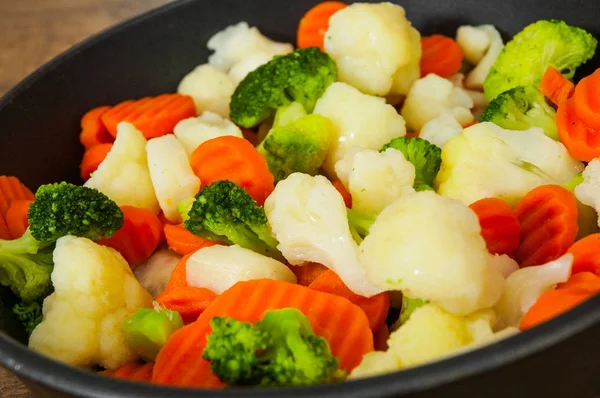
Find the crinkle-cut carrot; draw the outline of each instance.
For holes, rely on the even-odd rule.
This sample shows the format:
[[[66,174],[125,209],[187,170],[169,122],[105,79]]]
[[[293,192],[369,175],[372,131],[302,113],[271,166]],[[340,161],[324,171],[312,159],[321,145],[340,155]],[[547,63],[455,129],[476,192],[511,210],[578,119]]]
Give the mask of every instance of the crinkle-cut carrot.
[[[274,189],[274,177],[269,170],[265,159],[248,140],[234,136],[222,136],[207,141],[198,146],[191,156],[191,165],[194,172],[203,185],[209,185],[217,181],[228,180],[237,184],[246,190],[257,203],[262,206],[266,198]]]
[[[574,96],[575,111],[577,115],[589,128],[599,130],[600,126],[600,68],[595,71],[595,72],[579,81],[575,89]]]
[[[304,286],[308,286],[320,275],[329,269],[325,266],[318,263],[311,262],[303,265],[295,266],[289,266],[290,270],[294,273],[297,279],[297,284]]]
[[[333,355],[340,359],[340,368],[350,371],[360,363],[364,354],[373,350],[373,336],[364,312],[357,306],[345,298],[321,292],[298,285],[280,281],[264,279],[239,282],[216,298],[195,322],[175,332],[160,351],[156,359],[153,375],[153,383],[210,388],[218,388],[224,386],[210,370],[210,363],[202,358],[202,353],[206,345],[206,336],[211,333],[210,320],[216,316],[233,318],[241,321],[256,322],[263,318],[265,311],[286,308],[297,308],[306,315],[316,334],[325,338],[328,342]]]
[[[536,302],[527,312],[522,318],[519,326],[521,330],[525,330],[531,328],[547,321],[571,309],[589,298],[590,294],[584,290],[573,288],[567,289],[560,289],[548,291],[540,296]]]
[[[380,326],[374,334],[374,349],[377,351],[387,351],[388,347],[388,341],[390,333],[388,327],[385,323]]]
[[[459,72],[462,67],[464,55],[461,48],[454,39],[440,34],[434,34],[434,35],[422,37],[421,41],[422,51],[422,56],[420,61],[421,75],[425,76],[432,73],[442,77],[447,78]]]
[[[526,194],[516,207],[515,212],[519,220],[521,229],[521,241],[517,253],[517,260],[521,267],[543,264],[556,259],[565,254],[574,242],[578,232],[578,211],[574,194],[558,185],[544,185],[536,188]]]
[[[600,233],[596,233],[588,236],[576,242],[569,248],[568,252],[574,255],[572,270],[572,274],[576,274],[582,272],[591,272],[599,276],[600,276]]]
[[[324,46],[324,37],[325,33],[329,27],[329,18],[338,11],[348,6],[347,4],[339,1],[325,1],[313,7],[301,18],[297,33],[297,40],[298,48],[306,48],[315,46],[320,47],[322,51],[325,51]]]
[[[152,377],[152,373],[154,364],[150,362],[145,364],[139,363],[129,363],[124,365],[118,369],[114,371],[106,370],[99,373],[107,376],[131,381],[144,382],[150,382]]]
[[[87,149],[100,144],[112,143],[114,139],[109,133],[101,118],[104,113],[112,107],[108,106],[101,106],[93,109],[84,114],[81,120],[81,126],[80,141],[83,146]]]
[[[0,239],[8,240],[12,239],[12,235],[8,227],[3,215],[0,212]]]
[[[220,242],[213,241],[199,237],[194,235],[181,224],[180,225],[164,224],[163,229],[169,249],[181,255],[186,255],[194,252],[201,248],[221,244]]]
[[[12,201],[18,199],[34,200],[34,195],[17,177],[11,176],[4,176],[4,175],[0,177],[0,215],[1,213],[4,219]]]
[[[9,209],[6,214],[6,224],[10,233],[11,240],[19,238],[24,234],[28,227],[28,214],[29,208],[33,200],[25,199],[17,199],[12,201]]]
[[[368,319],[370,328],[373,332],[377,332],[380,327],[385,324],[385,320],[390,306],[390,301],[389,294],[385,292],[376,295],[369,298],[364,297],[356,294],[349,289],[335,272],[331,270],[327,270],[319,275],[308,287],[311,289],[327,293],[346,298],[363,310]]]
[[[544,74],[540,83],[539,88],[543,95],[547,98],[554,104],[558,106],[569,98],[573,93],[575,88],[574,84],[563,75],[555,68],[549,65]]]
[[[87,181],[92,173],[96,171],[98,167],[104,160],[114,145],[111,143],[106,143],[93,146],[86,150],[82,159],[80,170],[80,174],[83,181]]]
[[[575,95],[559,105],[557,112],[556,121],[560,141],[564,144],[571,156],[577,160],[588,162],[597,157],[600,157],[600,129],[595,129],[587,125],[577,114],[577,106],[575,102]]]
[[[185,324],[188,324],[197,320],[200,315],[217,296],[215,293],[205,288],[190,287],[187,282],[186,263],[191,254],[187,254],[181,259],[172,272],[169,280],[165,289],[156,299],[156,301],[171,310],[179,312]]]
[[[133,269],[152,255],[161,241],[163,232],[163,228],[156,214],[148,209],[129,206],[122,206],[121,209],[124,215],[124,225],[113,236],[107,239],[101,239],[97,243],[117,249]]]
[[[568,289],[572,288],[582,290],[587,292],[590,294],[594,294],[600,292],[600,276],[597,275],[591,272],[581,272],[572,275],[566,282],[562,283],[557,286],[558,289]]]
[[[166,134],[172,133],[176,124],[181,120],[196,116],[196,110],[194,102],[190,96],[179,94],[165,94],[155,97],[147,97],[137,100],[133,100],[125,101],[109,109],[101,115],[102,121],[112,136],[116,138],[117,130],[117,125],[121,122],[128,122],[133,124],[148,139],[159,137]]]
[[[414,138],[418,138],[420,133],[418,132],[407,132],[405,136],[408,139]]]
[[[520,227],[519,220],[510,206],[503,200],[496,198],[485,198],[472,203],[469,207],[477,214],[481,228],[481,234],[485,241],[488,251],[493,254],[506,254],[513,257],[520,243]]]
[[[352,206],[352,197],[343,184],[341,180],[337,179],[332,182],[332,184],[340,194],[342,197],[347,208],[351,208]]]

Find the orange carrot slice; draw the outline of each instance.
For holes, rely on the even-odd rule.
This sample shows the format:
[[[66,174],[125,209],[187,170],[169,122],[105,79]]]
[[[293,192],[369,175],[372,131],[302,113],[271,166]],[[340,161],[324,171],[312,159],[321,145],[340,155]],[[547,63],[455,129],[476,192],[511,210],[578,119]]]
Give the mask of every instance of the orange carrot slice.
[[[579,289],[560,289],[556,290],[552,290],[541,295],[534,305],[529,309],[522,319],[519,326],[521,330],[526,330],[545,322],[571,309],[589,298],[591,294]]]
[[[555,68],[552,66],[548,66],[545,73],[542,78],[539,88],[543,95],[547,98],[554,104],[558,106],[569,98],[573,93],[575,88],[574,84],[563,75]]]
[[[388,347],[388,341],[390,333],[388,328],[385,323],[378,328],[374,335],[374,349],[377,351],[387,351]]]
[[[505,201],[495,198],[485,198],[472,203],[469,207],[477,214],[481,228],[481,234],[485,241],[488,251],[493,254],[506,254],[513,257],[520,242],[520,227],[519,220],[515,213]]]
[[[325,1],[315,6],[308,11],[305,14],[300,21],[297,33],[297,40],[298,48],[306,48],[315,46],[320,47],[322,51],[325,51],[324,46],[324,36],[329,26],[329,18],[338,11],[348,6],[347,4],[339,1]]]
[[[126,380],[141,382],[150,382],[152,377],[153,363],[147,363],[143,364],[139,363],[129,363],[124,365],[118,369],[114,371],[106,370],[99,373],[103,374],[103,375]]]
[[[575,111],[577,115],[585,125],[592,129],[600,130],[600,67],[592,74],[580,80],[575,89],[574,97]]]
[[[25,199],[17,199],[12,201],[9,209],[6,214],[6,224],[10,233],[11,239],[15,239],[19,238],[24,234],[28,227],[28,214],[29,208],[33,200]]]
[[[347,208],[351,208],[352,206],[352,197],[343,184],[340,179],[337,179],[332,182],[332,184],[340,194],[342,197]]]
[[[558,285],[557,288],[562,289],[568,289],[572,288],[582,290],[587,292],[590,294],[594,294],[600,292],[600,276],[590,272],[581,272],[571,276],[566,282]]]
[[[92,173],[96,171],[98,167],[104,160],[114,145],[111,143],[106,143],[93,146],[86,150],[82,159],[80,170],[81,177],[83,181],[87,181]]]
[[[600,276],[600,233],[596,233],[588,236],[576,242],[569,248],[568,252],[573,254],[574,258],[572,269],[572,273],[574,274],[582,272],[591,272]]]
[[[89,111],[81,118],[81,126],[80,141],[83,146],[87,149],[100,144],[112,143],[114,139],[109,133],[101,119],[102,115],[112,107],[109,106],[100,106]]]
[[[577,114],[577,106],[574,97],[572,97],[561,103],[557,111],[556,122],[560,140],[565,146],[573,158],[582,161],[588,162],[597,157],[600,157],[600,129],[594,129],[587,125]]]
[[[298,285],[308,286],[324,272],[328,270],[328,268],[321,264],[311,262],[304,265],[296,266],[289,266],[290,270],[296,275]]]
[[[186,255],[194,252],[201,248],[221,244],[220,242],[208,240],[194,235],[190,232],[181,224],[180,225],[164,224],[164,232],[169,249],[181,255]]]
[[[3,215],[0,212],[0,239],[8,240],[12,239],[12,235],[8,227]]]
[[[4,219],[12,201],[18,199],[34,200],[34,194],[23,184],[21,183],[19,179],[13,176],[0,176],[0,215],[1,213]]]
[[[420,61],[421,73],[422,76],[433,73],[445,78],[449,77],[457,73],[461,69],[464,56],[460,47],[455,40],[449,37],[437,34],[421,38],[422,52],[422,56]]]

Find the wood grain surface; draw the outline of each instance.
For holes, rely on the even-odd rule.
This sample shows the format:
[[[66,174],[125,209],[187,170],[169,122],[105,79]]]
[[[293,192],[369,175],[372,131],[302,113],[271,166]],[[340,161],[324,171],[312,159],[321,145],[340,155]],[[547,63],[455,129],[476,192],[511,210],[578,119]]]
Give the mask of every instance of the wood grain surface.
[[[168,2],[170,0],[0,0],[0,96],[41,65],[80,41],[121,21]],[[31,398],[31,394],[17,379],[5,370],[0,367],[0,398]]]

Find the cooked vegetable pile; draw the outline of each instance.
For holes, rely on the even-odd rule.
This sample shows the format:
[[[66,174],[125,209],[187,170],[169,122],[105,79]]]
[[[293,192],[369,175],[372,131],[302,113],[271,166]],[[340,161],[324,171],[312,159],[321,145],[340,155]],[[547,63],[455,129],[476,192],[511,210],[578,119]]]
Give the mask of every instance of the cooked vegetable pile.
[[[8,317],[19,323],[30,348],[67,364],[134,381],[205,388],[306,386],[395,372],[481,347],[546,322],[600,293],[600,70],[575,81],[579,68],[594,56],[598,41],[585,30],[555,19],[532,22],[505,44],[494,25],[459,26],[455,38],[438,34],[423,37],[410,23],[403,7],[389,3],[344,3],[327,0],[307,12],[299,23],[297,45],[272,41],[244,22],[228,27],[208,40],[211,57],[183,78],[176,92],[97,107],[82,116],[80,140],[86,151],[80,166],[83,186],[62,182],[40,186],[34,194],[14,176],[0,176],[0,283],[18,298]]]

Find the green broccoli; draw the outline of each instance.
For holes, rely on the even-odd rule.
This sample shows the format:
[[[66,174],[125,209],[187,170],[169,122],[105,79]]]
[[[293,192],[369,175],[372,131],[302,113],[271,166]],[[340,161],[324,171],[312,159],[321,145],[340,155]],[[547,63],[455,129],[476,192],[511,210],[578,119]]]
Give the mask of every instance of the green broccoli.
[[[373,214],[363,214],[351,209],[347,209],[347,216],[351,234],[353,238],[356,242],[360,244],[364,238],[368,235],[370,229],[376,220],[377,216]]]
[[[297,102],[293,102],[290,104],[282,107],[278,109],[275,115],[271,128],[284,126],[293,122],[307,115],[307,113],[302,104]]]
[[[154,361],[158,353],[172,334],[183,326],[183,320],[178,312],[158,307],[153,309],[149,308],[141,308],[131,317],[126,320],[123,326],[123,331],[127,342],[138,354],[143,359],[147,361]]]
[[[289,104],[294,101],[300,103],[308,112],[312,112],[317,100],[324,92],[328,86],[337,80],[337,68],[335,62],[326,54],[316,47],[299,49],[290,54],[275,57],[269,62],[261,66],[247,75],[237,87],[231,99],[230,106],[230,117],[236,124],[248,128],[254,127],[274,114],[281,107]]]
[[[553,20],[540,20],[526,27],[509,41],[493,65],[484,83],[484,91],[487,98],[491,100],[503,92],[518,86],[538,86],[548,66],[553,66],[569,79],[573,78],[576,68],[586,62],[593,57],[598,41],[590,34],[581,28],[570,26],[563,21]]]
[[[284,259],[276,248],[278,244],[277,240],[272,236],[264,209],[258,205],[245,189],[228,180],[222,180],[203,187],[200,192],[196,195],[195,200],[188,214],[188,218],[184,223],[185,228],[195,235],[203,238],[230,244],[234,244],[277,259]]]
[[[417,137],[413,138],[400,137],[392,140],[381,149],[382,152],[389,148],[393,148],[401,152],[407,160],[411,162],[415,168],[416,176],[414,186],[419,191],[429,189],[422,186],[425,185],[431,188],[441,165],[441,149],[428,141]]]
[[[265,158],[269,169],[274,176],[276,182],[283,180],[293,173],[298,172],[315,175],[324,161],[328,151],[333,135],[333,126],[327,118],[319,115],[311,114],[300,118],[284,125],[277,125],[277,120],[274,128],[270,131],[263,142],[259,145],[258,150]]]
[[[27,336],[30,336],[33,331],[37,325],[41,322],[43,318],[42,309],[42,305],[40,301],[24,302],[17,303],[13,308],[13,312],[16,316],[23,326]]]
[[[34,301],[48,294],[51,287],[50,274],[53,267],[52,251],[54,242],[63,236],[70,235],[89,238],[93,240],[112,236],[123,224],[123,214],[118,205],[102,193],[94,189],[74,185],[63,182],[41,186],[36,193],[35,200],[30,207],[28,215],[29,227],[21,238],[13,240],[0,240],[0,284],[9,287],[18,297],[27,302]]]
[[[402,295],[402,301],[400,315],[397,321],[391,326],[391,330],[397,330],[401,326],[408,321],[413,312],[417,309],[429,303],[428,301],[417,298],[410,298],[405,295]]]
[[[542,128],[547,136],[555,140],[559,140],[556,124],[556,111],[546,101],[544,96],[536,87],[530,86],[519,86],[508,90],[500,94],[489,103],[485,109],[480,119],[481,122],[492,122],[503,128],[513,130],[526,130],[532,127],[538,127]]]
[[[344,373],[338,369],[339,360],[332,355],[327,341],[322,337],[315,335],[309,322],[305,315],[295,308],[267,311],[262,320],[253,325],[251,323],[217,317],[211,320],[212,333],[207,337],[207,344],[202,357],[211,362],[211,370],[224,382],[232,386],[249,386],[280,387],[303,386],[331,382],[342,378]]]

